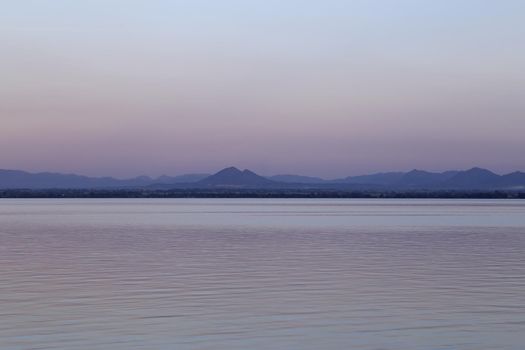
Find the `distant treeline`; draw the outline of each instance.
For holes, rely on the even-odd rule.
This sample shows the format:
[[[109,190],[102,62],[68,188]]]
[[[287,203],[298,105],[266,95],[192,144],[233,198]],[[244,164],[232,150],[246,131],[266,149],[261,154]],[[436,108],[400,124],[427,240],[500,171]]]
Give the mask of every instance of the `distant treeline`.
[[[0,190],[0,198],[411,198],[476,199],[525,199],[525,192],[497,191],[387,191],[383,192],[371,191],[312,190],[302,189],[278,189],[274,190],[260,189],[183,189],[161,190],[127,189],[73,189],[69,190],[59,189],[34,190],[14,189]]]

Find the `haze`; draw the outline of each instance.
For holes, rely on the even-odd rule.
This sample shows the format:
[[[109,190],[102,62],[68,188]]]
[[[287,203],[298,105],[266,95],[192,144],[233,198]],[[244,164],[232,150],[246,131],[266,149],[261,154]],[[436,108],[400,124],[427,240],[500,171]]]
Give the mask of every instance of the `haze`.
[[[4,1],[0,17],[0,168],[121,176],[176,174],[190,172],[211,172],[232,164],[264,174],[291,173],[333,177],[390,170],[426,169],[431,170],[462,169],[480,165],[502,173],[525,168],[525,1],[513,1],[407,1],[298,1],[221,1],[97,0],[87,1]]]

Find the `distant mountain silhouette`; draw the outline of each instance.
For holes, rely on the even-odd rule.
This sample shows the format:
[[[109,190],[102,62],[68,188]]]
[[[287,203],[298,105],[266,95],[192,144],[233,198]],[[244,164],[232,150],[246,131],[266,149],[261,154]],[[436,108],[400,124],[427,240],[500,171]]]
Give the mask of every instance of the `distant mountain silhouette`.
[[[281,175],[277,175],[266,177],[269,179],[273,181],[288,183],[309,184],[323,183],[327,181],[327,180],[317,177],[304,176],[298,175],[294,175],[285,174]]]
[[[346,183],[354,183],[374,185],[380,185],[386,190],[500,190],[521,189],[525,184],[525,173],[517,172],[501,176],[494,173],[488,170],[476,167],[465,171],[447,171],[438,173],[415,169],[405,173],[397,172],[366,175],[350,177],[338,181]]]
[[[162,184],[188,183],[192,183],[197,182],[205,178],[210,176],[212,174],[200,173],[197,173],[193,174],[187,174],[176,176],[167,176],[165,175],[161,176],[155,180],[155,183]]]
[[[177,176],[162,176],[155,179],[145,176],[128,179],[117,179],[109,177],[90,177],[71,174],[47,173],[31,173],[15,170],[0,170],[0,189],[69,189],[124,188],[168,189],[183,188],[205,188],[216,187],[220,188],[297,189],[348,190],[397,191],[419,190],[525,190],[525,173],[517,171],[506,175],[498,175],[486,169],[474,168],[463,171],[448,171],[440,173],[429,172],[421,170],[413,170],[405,173],[401,172],[391,172],[349,177],[335,180],[325,180],[320,178],[296,175],[278,175],[267,177],[261,176],[247,169],[242,171],[234,167],[228,167],[212,175],[206,174],[189,174]]]
[[[82,176],[71,174],[45,173],[37,173],[35,174],[22,171],[12,170],[0,170],[0,188],[26,188],[30,189],[43,188],[91,188],[114,187],[137,187],[146,185],[154,181],[148,177],[140,177],[124,180],[120,180],[109,177],[102,177],[98,178],[92,177]]]
[[[378,173],[367,175],[353,176],[347,177],[343,179],[332,180],[332,182],[343,183],[358,184],[381,185],[389,185],[394,183],[400,180],[405,173],[401,172],[388,172],[384,173]]]
[[[246,169],[242,171],[234,167],[228,167],[196,183],[196,185],[204,186],[225,187],[271,187],[279,183],[258,175],[251,171]]]
[[[394,184],[392,184],[396,187],[407,189],[415,188],[416,189],[427,189],[435,187],[444,182],[448,180],[459,173],[456,171],[450,171],[439,173],[429,172],[415,169],[405,174]]]
[[[500,187],[511,189],[525,189],[525,173],[517,171],[506,175],[501,176],[500,180],[499,181]]]
[[[475,167],[468,170],[459,172],[446,181],[440,184],[439,183],[440,187],[448,189],[479,189],[496,188],[500,188],[502,184],[500,183],[502,176],[496,174],[486,169]]]
[[[61,189],[100,188],[129,188],[142,187],[157,183],[171,184],[191,182],[196,182],[210,175],[208,174],[189,174],[171,177],[167,176],[162,176],[156,179],[144,176],[128,179],[117,179],[110,177],[90,177],[71,174],[50,173],[46,172],[42,173],[31,173],[23,171],[13,170],[0,170],[0,188],[7,189],[11,188],[24,189],[46,189],[50,188]]]

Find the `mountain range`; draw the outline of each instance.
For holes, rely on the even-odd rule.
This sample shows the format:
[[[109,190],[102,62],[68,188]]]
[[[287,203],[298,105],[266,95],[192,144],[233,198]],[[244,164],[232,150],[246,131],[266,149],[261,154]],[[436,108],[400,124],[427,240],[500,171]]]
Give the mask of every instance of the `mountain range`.
[[[192,188],[268,189],[319,189],[352,190],[399,191],[422,190],[497,190],[518,191],[525,190],[525,172],[515,172],[504,175],[499,175],[489,170],[475,167],[468,170],[460,171],[431,172],[420,170],[414,170],[407,172],[390,172],[348,177],[333,180],[297,175],[276,175],[267,177],[259,175],[247,169],[241,170],[234,167],[228,167],[214,174],[188,174],[177,176],[163,176],[156,178],[144,176],[127,179],[118,179],[110,177],[90,177],[71,174],[49,173],[31,173],[15,170],[0,170],[0,189],[82,189],[105,188],[136,188],[159,189]]]

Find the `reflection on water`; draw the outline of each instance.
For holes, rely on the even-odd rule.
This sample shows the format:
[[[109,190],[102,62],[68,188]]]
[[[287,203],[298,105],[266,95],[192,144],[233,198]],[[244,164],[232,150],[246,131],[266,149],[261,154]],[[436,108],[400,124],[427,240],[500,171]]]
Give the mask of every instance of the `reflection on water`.
[[[0,349],[96,349],[287,349],[510,349],[523,350],[525,342],[525,201],[333,200],[0,200]]]

